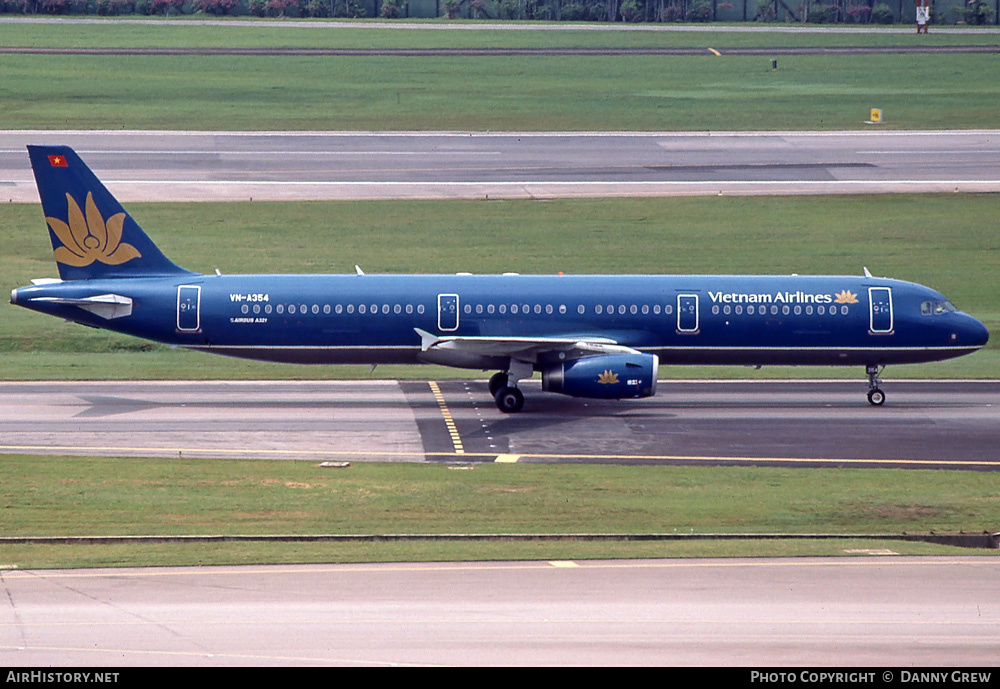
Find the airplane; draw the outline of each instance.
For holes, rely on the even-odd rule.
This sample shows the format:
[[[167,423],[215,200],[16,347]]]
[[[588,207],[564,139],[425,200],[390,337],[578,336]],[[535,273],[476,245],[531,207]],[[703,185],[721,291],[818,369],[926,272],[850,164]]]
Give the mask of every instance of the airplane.
[[[817,365],[865,367],[869,402],[878,407],[886,401],[879,376],[886,365],[938,361],[975,352],[986,344],[990,334],[981,322],[961,312],[941,293],[919,284],[872,276],[866,268],[863,276],[621,275],[367,275],[358,267],[353,275],[231,275],[191,273],[167,258],[71,148],[63,146],[27,146],[60,277],[40,280],[11,292],[10,303],[71,321],[199,351],[257,360],[310,364],[431,364],[494,371],[488,389],[501,413],[521,412],[525,401],[519,383],[540,372],[543,391],[594,399],[644,398],[656,394],[658,365]]]

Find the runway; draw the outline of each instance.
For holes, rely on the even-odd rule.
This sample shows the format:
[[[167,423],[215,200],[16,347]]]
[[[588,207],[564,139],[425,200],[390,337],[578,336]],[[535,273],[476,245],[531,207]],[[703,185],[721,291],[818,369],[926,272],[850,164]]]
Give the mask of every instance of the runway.
[[[369,381],[313,382],[50,382],[0,383],[0,453],[277,459],[311,461],[508,462],[795,466],[800,467],[879,467],[1000,471],[997,431],[1000,426],[1000,382],[940,382],[886,381],[886,406],[874,409],[865,401],[865,381],[720,382],[661,381],[656,398],[605,402],[541,393],[537,381],[525,383],[526,406],[521,414],[503,415],[496,409],[483,381]]]
[[[1000,605],[995,594],[1000,562],[996,557],[916,558],[887,556],[838,558],[593,561],[324,565],[63,571],[0,571],[6,601],[0,608],[0,664],[8,668],[175,666],[504,666],[743,666],[747,672],[779,666],[860,668],[872,682],[893,683],[893,668],[960,667],[995,675]]]
[[[874,128],[848,132],[620,132],[616,133],[350,132],[110,132],[0,131],[0,200],[33,203],[38,200],[25,149],[26,144],[66,144],[75,148],[121,201],[206,201],[354,199],[469,199],[732,194],[1000,192],[1000,131],[894,131]]]

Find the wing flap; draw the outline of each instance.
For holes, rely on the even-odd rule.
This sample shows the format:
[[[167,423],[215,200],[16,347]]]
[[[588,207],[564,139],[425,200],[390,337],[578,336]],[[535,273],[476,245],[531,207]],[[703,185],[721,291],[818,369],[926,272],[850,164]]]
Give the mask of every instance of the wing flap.
[[[423,352],[441,352],[452,351],[458,353],[491,357],[507,357],[526,362],[536,362],[541,355],[552,353],[563,353],[566,359],[571,359],[615,353],[633,353],[638,350],[619,345],[613,339],[597,336],[532,337],[492,336],[437,336],[420,329],[415,329],[421,338],[421,348]]]

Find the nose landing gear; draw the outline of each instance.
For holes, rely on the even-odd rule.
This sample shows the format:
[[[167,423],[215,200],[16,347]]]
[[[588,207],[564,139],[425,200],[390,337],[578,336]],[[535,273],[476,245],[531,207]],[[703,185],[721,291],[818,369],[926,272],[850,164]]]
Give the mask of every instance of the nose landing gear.
[[[867,399],[872,406],[881,406],[885,401],[885,394],[879,387],[881,381],[878,376],[884,368],[869,364],[866,368],[866,373],[868,377],[869,385],[869,390],[867,394]]]

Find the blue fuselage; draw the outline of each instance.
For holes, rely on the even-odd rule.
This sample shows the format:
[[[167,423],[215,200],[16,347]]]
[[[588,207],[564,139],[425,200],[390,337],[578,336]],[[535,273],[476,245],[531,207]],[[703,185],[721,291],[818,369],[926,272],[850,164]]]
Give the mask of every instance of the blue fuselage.
[[[85,324],[175,345],[245,358],[298,363],[411,363],[423,360],[419,330],[442,337],[601,339],[658,356],[662,364],[835,365],[878,365],[935,361],[969,353],[985,345],[989,334],[979,321],[954,309],[942,294],[917,284],[881,278],[846,276],[565,276],[475,275],[255,275],[221,276],[189,274],[183,276],[71,281],[21,288],[12,293],[12,303]],[[469,353],[441,363],[472,368],[504,368],[504,356]],[[110,296],[131,302],[127,315],[80,307],[79,301]]]

